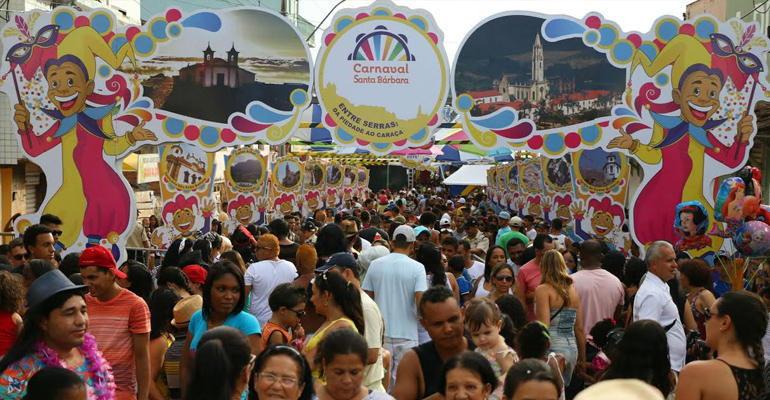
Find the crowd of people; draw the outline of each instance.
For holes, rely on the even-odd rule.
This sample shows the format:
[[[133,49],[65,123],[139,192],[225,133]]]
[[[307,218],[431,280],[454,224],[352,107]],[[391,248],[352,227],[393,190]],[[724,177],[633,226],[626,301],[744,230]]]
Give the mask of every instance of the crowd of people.
[[[770,276],[770,266],[758,259],[746,264],[745,281],[733,286],[737,265],[731,254],[718,253],[714,266],[676,251],[669,242],[654,242],[628,256],[596,240],[572,241],[564,234],[561,220],[547,221],[498,209],[482,194],[455,197],[439,189],[403,190],[394,193],[384,190],[348,200],[338,209],[318,210],[311,215],[289,214],[261,226],[240,226],[228,237],[222,236],[220,223],[196,239],[177,239],[164,251],[144,251],[158,218],[137,222],[130,260],[118,266],[112,252],[100,245],[63,256],[57,238],[66,228],[56,216],[47,215],[0,251],[0,399],[251,400],[368,400],[679,399],[755,400],[768,398],[765,360],[770,349],[769,313],[770,285],[754,276]]]

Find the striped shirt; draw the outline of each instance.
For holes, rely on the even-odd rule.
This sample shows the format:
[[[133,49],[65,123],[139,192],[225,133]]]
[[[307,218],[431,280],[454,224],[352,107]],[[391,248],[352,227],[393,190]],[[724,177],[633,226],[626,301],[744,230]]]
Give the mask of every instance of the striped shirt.
[[[168,349],[165,354],[163,368],[165,372],[171,400],[181,400],[180,368],[182,355],[184,348],[184,344],[188,333],[184,332],[183,333],[175,335],[175,340]]]
[[[85,295],[89,319],[89,331],[95,338],[99,348],[102,352],[104,357],[111,365],[117,388],[116,393],[118,400],[129,400],[136,399],[137,392],[135,355],[133,345],[133,334],[146,334],[150,332],[150,315],[148,307],[145,301],[127,289],[122,289],[119,295],[109,301],[101,302],[89,294]]]

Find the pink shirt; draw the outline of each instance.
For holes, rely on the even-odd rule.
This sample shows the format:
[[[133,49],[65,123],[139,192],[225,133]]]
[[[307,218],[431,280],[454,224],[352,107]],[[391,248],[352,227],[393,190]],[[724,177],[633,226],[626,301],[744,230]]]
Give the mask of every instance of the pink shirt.
[[[539,264],[536,264],[536,259],[533,259],[520,268],[517,278],[521,283],[524,289],[526,295],[533,293],[541,281],[541,276]],[[536,319],[534,308],[534,301],[526,305],[528,321],[535,321]]]
[[[609,272],[603,269],[585,269],[575,273],[571,276],[573,280],[573,284],[578,294],[581,304],[583,320],[583,328],[589,338],[590,338],[589,332],[596,323],[607,318],[613,318],[616,307],[624,304],[624,289],[620,280]]]

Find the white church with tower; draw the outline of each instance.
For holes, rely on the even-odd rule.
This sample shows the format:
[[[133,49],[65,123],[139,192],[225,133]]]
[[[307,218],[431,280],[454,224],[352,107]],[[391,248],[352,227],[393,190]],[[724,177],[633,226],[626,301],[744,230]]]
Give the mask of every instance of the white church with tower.
[[[542,44],[538,33],[536,36],[532,49],[531,72],[531,79],[528,81],[517,80],[517,75],[507,74],[503,75],[498,85],[498,89],[504,101],[510,102],[517,101],[528,101],[531,103],[538,103],[543,100],[548,101],[549,97],[549,84],[544,77],[544,57]]]
[[[203,62],[187,66],[180,69],[179,76],[182,81],[196,84],[203,87],[224,87],[237,88],[241,86],[250,84],[255,82],[256,74],[239,66],[239,56],[240,52],[236,50],[233,42],[231,49],[226,52],[227,56],[227,60],[215,56],[215,52],[211,48],[210,43],[203,53]]]

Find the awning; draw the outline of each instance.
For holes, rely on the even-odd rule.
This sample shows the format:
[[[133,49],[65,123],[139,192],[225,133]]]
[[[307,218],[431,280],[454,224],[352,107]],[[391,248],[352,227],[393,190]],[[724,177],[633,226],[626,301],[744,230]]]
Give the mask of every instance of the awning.
[[[493,167],[492,165],[464,165],[451,175],[444,180],[442,184],[449,185],[466,185],[487,186],[487,170]]]

